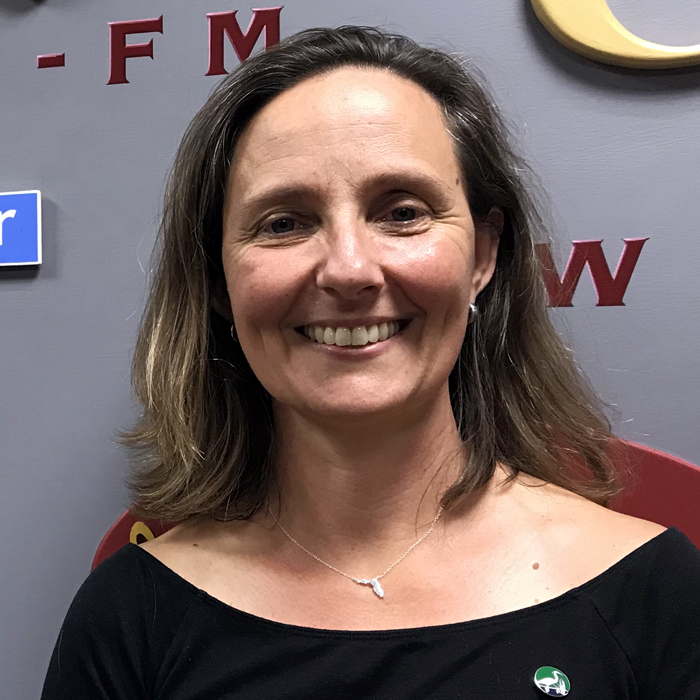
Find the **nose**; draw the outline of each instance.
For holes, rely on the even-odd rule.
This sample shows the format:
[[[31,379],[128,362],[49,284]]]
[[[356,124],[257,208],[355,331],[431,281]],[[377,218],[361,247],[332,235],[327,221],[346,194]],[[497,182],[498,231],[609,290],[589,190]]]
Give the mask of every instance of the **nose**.
[[[330,291],[347,300],[359,300],[377,293],[384,284],[384,276],[380,256],[379,246],[366,225],[362,223],[345,221],[328,228],[325,238],[324,252],[317,270],[317,284],[319,288]]]

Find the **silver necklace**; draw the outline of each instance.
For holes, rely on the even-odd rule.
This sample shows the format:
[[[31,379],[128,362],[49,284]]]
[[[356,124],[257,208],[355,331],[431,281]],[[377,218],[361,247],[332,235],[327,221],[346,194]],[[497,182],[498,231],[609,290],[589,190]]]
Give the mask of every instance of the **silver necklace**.
[[[371,586],[375,594],[380,598],[384,598],[384,591],[378,580],[384,577],[394,568],[400,563],[422,542],[432,533],[445,506],[441,505],[438,510],[429,530],[410,546],[406,552],[382,573],[375,577],[370,579],[365,579],[357,578],[340,570],[322,559],[301,544],[282,526],[277,517],[273,516],[277,524],[285,535],[298,547],[311,557],[328,568],[360,585]]]

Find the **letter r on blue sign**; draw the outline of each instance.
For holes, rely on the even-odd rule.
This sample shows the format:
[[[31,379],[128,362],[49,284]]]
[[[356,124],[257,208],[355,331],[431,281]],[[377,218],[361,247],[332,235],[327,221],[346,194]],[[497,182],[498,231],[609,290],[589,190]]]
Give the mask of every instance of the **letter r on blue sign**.
[[[41,195],[39,191],[26,191],[20,192],[0,193],[0,266],[25,265],[41,264],[42,259],[41,222]]]

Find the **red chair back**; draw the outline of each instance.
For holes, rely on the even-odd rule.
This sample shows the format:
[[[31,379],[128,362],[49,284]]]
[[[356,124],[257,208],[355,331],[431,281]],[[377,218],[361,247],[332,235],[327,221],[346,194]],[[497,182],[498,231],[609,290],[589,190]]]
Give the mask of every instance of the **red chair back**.
[[[700,549],[700,468],[685,461],[648,447],[617,439],[611,448],[611,456],[624,473],[623,478],[626,488],[610,505],[613,510],[648,520],[669,527],[674,526],[681,530]]]
[[[99,564],[128,543],[139,544],[159,536],[173,527],[177,523],[158,520],[136,518],[128,509],[115,522],[100,542],[93,560],[91,570],[95,569]]]

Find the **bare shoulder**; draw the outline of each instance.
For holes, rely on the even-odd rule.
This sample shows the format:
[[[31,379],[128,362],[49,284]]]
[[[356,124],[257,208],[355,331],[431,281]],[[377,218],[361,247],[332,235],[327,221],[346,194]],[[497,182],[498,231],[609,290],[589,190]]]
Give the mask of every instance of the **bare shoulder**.
[[[586,534],[593,539],[601,542],[608,539],[616,546],[628,545],[630,549],[634,549],[663,532],[667,528],[656,523],[639,518],[617,512],[578,495],[557,487],[551,487],[553,500],[559,505],[561,518],[566,521],[568,513],[578,513],[578,523],[581,528],[581,535]],[[571,517],[572,525],[575,520]]]
[[[218,529],[214,521],[204,517],[196,517],[181,523],[157,537],[137,545],[185,578],[191,580],[198,578],[197,573],[203,574],[213,566],[217,558],[221,555],[219,538],[217,537]],[[234,537],[229,540],[234,542]]]
[[[251,521],[219,522],[204,516],[181,523],[156,538],[139,546],[146,551],[183,579],[230,606],[257,614],[264,614],[266,610],[255,598],[255,591],[270,589],[265,586],[266,580],[260,583],[258,559],[270,549],[261,544],[267,532],[267,528]]]
[[[562,488],[525,476],[519,476],[514,483],[510,497],[524,530],[537,533],[541,552],[551,552],[570,585],[579,585],[595,577],[665,531],[665,527],[649,521],[618,513]]]

